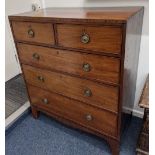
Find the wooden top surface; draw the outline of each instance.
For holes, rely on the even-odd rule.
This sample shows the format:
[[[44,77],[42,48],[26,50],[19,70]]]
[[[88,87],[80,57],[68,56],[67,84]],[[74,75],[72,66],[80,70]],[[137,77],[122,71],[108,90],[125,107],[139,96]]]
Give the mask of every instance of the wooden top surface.
[[[139,104],[139,106],[145,108],[149,108],[149,76],[148,76],[143,90],[141,98]]]
[[[77,19],[81,20],[85,19],[90,20],[112,20],[122,23],[126,22],[129,18],[142,9],[144,8],[142,7],[138,7],[111,7],[93,8],[49,8],[43,9],[33,12],[28,12],[15,15],[9,16],[9,19],[13,20],[17,20],[21,18],[26,19],[34,17],[40,19],[44,18],[49,19],[53,19],[57,20],[64,19],[68,20]]]

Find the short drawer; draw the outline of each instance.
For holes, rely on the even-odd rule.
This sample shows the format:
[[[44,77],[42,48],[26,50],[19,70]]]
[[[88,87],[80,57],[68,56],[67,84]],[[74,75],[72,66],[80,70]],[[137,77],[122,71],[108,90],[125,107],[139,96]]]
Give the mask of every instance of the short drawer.
[[[31,104],[36,106],[46,111],[56,114],[74,122],[78,124],[82,125],[86,127],[105,134],[105,133],[112,136],[116,136],[117,132],[117,115],[111,113],[100,109],[89,106],[78,101],[72,100],[57,94],[48,92],[38,88],[32,86],[28,86],[28,90],[30,95],[31,103]]]
[[[13,31],[15,39],[18,41],[23,41],[34,42],[38,43],[49,44],[53,45],[55,43],[54,40],[54,36],[53,25],[49,23],[42,23],[26,22],[21,22],[13,21],[12,24]]]
[[[97,51],[107,53],[120,54],[121,50],[122,36],[122,31],[121,27],[103,26],[95,26],[77,25],[61,24],[57,24],[58,44],[60,46],[73,48],[78,49],[86,50]]]
[[[56,49],[30,45],[18,43],[17,46],[18,49],[21,62],[27,64],[37,67],[43,67],[48,69],[55,70],[63,72],[65,72],[83,77],[101,82],[105,82],[117,84],[119,83],[120,59],[103,56],[101,56],[90,54],[84,54],[77,52],[73,52],[65,50],[60,50]]]
[[[56,93],[61,94],[68,97],[81,101],[85,102],[85,103],[97,106],[101,108],[116,112],[118,111],[118,88],[112,86],[102,85],[98,83],[83,79],[74,77],[71,76],[58,73],[40,69],[36,68],[27,65],[23,65],[22,64],[25,77],[27,83]]]

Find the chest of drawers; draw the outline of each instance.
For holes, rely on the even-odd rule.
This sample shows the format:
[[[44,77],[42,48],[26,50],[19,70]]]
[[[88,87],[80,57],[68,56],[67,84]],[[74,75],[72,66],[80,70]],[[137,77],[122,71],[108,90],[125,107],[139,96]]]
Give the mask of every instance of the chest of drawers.
[[[111,147],[113,155],[119,154],[119,144],[120,144],[122,109],[123,105],[127,106],[132,109],[134,102],[140,43],[143,15],[143,7],[126,7],[122,8],[65,8],[49,8],[38,11],[9,16],[10,23],[20,62],[27,88],[33,116],[36,118],[39,116],[39,110],[68,125],[102,137],[106,139]]]

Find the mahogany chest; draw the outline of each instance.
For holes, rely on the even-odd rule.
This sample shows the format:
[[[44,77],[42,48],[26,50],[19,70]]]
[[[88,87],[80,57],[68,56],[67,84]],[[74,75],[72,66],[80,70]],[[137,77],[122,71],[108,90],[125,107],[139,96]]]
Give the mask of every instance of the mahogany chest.
[[[33,118],[38,118],[38,112],[41,111],[68,125],[105,138],[108,142],[112,150],[112,155],[118,155],[119,151],[122,109],[123,105],[132,108],[134,103],[136,84],[139,53],[144,7],[123,7],[121,8],[49,8],[38,11],[9,16],[10,23],[20,62],[27,88],[31,105]]]

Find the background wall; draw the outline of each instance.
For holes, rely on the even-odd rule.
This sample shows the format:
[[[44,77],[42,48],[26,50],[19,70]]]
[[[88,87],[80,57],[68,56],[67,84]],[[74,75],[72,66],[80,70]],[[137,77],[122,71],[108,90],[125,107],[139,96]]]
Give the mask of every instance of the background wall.
[[[148,0],[106,0],[75,0],[77,1],[69,0],[42,0],[43,6],[44,8],[49,7],[99,7],[114,6],[118,7],[119,6],[144,6],[145,11],[144,14],[143,26],[142,33],[141,43],[139,59],[138,73],[137,77],[136,92],[135,98],[134,109],[133,113],[136,115],[141,116],[143,112],[143,110],[138,107],[138,102],[143,88],[146,77],[149,71],[149,23],[149,4]],[[131,110],[127,107],[124,107],[124,110]]]
[[[118,7],[119,6],[144,6],[145,10],[144,15],[143,25],[141,43],[139,59],[138,73],[137,78],[136,90],[135,103],[135,107],[133,113],[140,116],[143,112],[143,110],[138,107],[138,103],[142,89],[143,88],[146,77],[149,71],[149,53],[148,55],[149,49],[149,7],[148,0],[96,0],[75,0],[77,1],[69,0],[22,0],[17,0],[9,1],[11,0],[6,0],[6,52],[6,80],[13,76],[13,72],[16,74],[20,72],[20,68],[17,62],[15,62],[15,58],[13,58],[14,53],[16,53],[15,47],[12,38],[12,34],[10,33],[10,29],[7,23],[8,22],[7,15],[14,14],[22,12],[30,11],[32,3],[39,3],[43,8],[50,7],[99,7],[114,6]],[[129,107],[124,107],[125,110],[131,110],[127,108]],[[9,73],[11,73],[10,76],[9,75],[8,77]]]

